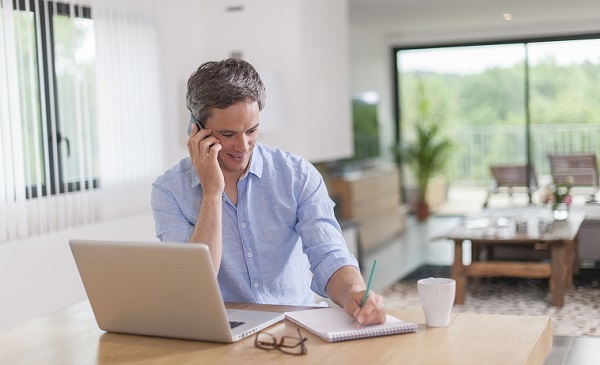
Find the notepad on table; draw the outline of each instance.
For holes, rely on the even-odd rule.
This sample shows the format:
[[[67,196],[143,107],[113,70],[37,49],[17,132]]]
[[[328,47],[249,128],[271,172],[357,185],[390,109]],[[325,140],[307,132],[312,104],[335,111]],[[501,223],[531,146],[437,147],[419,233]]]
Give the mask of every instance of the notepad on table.
[[[384,324],[359,327],[355,327],[353,320],[341,307],[333,307],[331,308],[316,309],[288,312],[285,313],[286,318],[295,323],[303,327],[327,341],[332,342],[342,341],[363,338],[417,332],[417,325],[413,323],[403,321],[388,314]]]

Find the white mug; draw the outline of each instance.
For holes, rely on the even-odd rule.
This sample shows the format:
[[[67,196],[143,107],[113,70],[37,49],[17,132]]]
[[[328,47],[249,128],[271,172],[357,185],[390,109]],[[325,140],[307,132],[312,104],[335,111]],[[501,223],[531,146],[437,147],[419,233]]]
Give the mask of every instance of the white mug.
[[[426,318],[426,325],[432,327],[444,327],[449,325],[452,306],[454,302],[456,285],[455,280],[446,278],[427,278],[418,280],[417,284],[420,301]]]

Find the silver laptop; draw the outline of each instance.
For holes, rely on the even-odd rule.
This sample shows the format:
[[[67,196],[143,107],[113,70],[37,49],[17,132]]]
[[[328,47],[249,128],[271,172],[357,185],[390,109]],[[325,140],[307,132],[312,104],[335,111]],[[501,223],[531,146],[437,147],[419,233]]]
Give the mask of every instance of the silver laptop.
[[[243,338],[284,319],[284,313],[243,310],[226,310],[211,261],[208,246],[201,244],[132,242],[97,241],[72,239],[69,243],[97,322],[100,329],[111,332],[229,343]]]

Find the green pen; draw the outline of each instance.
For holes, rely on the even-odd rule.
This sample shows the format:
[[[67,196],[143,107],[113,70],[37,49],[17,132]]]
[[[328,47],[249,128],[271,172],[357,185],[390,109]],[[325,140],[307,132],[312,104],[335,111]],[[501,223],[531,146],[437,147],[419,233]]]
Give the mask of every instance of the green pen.
[[[377,263],[377,262],[376,258],[373,263],[372,268],[368,282],[366,291],[363,298],[361,306],[361,308],[363,308],[367,300],[372,282]]]

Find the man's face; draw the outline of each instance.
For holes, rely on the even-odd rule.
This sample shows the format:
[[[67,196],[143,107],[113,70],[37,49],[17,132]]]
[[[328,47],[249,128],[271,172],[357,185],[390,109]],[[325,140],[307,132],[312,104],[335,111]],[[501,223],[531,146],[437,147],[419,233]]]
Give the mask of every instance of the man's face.
[[[225,109],[214,108],[206,122],[206,127],[213,130],[213,134],[220,142],[222,147],[218,157],[219,165],[225,174],[230,173],[240,176],[244,173],[247,168],[258,136],[259,114],[259,107],[257,102],[239,102]]]

